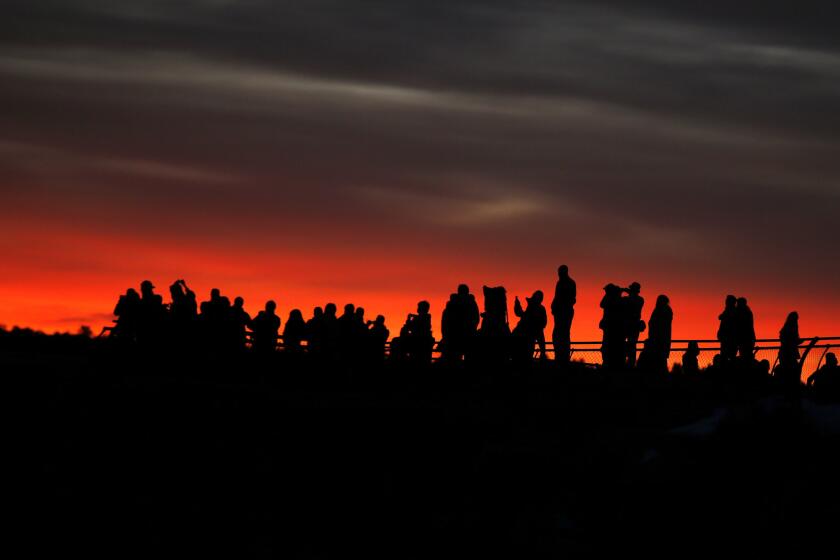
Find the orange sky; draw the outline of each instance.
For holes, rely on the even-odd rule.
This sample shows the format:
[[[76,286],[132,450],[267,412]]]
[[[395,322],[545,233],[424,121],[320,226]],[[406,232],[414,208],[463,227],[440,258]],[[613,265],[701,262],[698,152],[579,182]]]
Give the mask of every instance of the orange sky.
[[[550,302],[555,279],[553,262],[509,270],[478,258],[419,248],[398,258],[375,250],[365,254],[343,253],[340,247],[325,248],[317,256],[279,247],[275,249],[227,247],[202,243],[172,244],[163,239],[138,240],[130,237],[98,236],[90,232],[40,230],[14,234],[3,232],[4,273],[0,279],[0,324],[26,326],[49,331],[74,331],[84,323],[96,331],[111,322],[111,312],[118,296],[131,286],[137,288],[141,280],[149,277],[168,301],[168,287],[173,279],[184,277],[203,301],[212,287],[219,287],[228,297],[243,296],[252,315],[269,297],[277,300],[283,319],[296,306],[309,316],[313,307],[331,301],[341,306],[349,301],[365,307],[368,317],[384,314],[392,334],[396,334],[406,315],[422,297],[431,301],[436,332],[443,304],[460,281],[468,283],[481,302],[481,284],[507,286],[511,308],[515,294],[523,298],[536,289],[544,289]],[[646,305],[644,316],[648,317],[656,294],[668,293],[675,311],[674,338],[714,338],[725,291],[700,291],[679,279],[676,273],[625,274],[619,277],[599,273],[599,262],[595,260],[569,262],[579,293],[573,332],[574,340],[598,340],[601,288],[608,280],[626,285],[635,279],[642,283]],[[806,292],[784,300],[757,288],[746,292],[755,314],[758,337],[774,338],[789,310],[799,310],[802,335],[836,336],[836,307],[810,299]]]

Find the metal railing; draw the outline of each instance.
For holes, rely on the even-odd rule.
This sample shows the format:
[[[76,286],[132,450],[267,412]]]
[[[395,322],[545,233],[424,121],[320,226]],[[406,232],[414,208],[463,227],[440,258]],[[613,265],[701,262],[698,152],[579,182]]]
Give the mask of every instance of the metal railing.
[[[681,364],[682,356],[688,349],[687,345],[692,342],[697,343],[699,348],[698,362],[701,369],[711,365],[714,355],[720,353],[720,341],[713,339],[676,339],[671,341],[672,345],[668,361],[669,370],[676,364]],[[821,366],[827,353],[833,349],[840,351],[840,337],[817,337],[818,341],[807,355],[802,368],[803,380]],[[601,351],[602,341],[574,341],[570,343],[571,351],[571,360],[591,365],[600,365],[602,361]],[[754,354],[756,360],[769,360],[772,369],[776,364],[781,342],[777,339],[757,339]],[[441,341],[436,341],[432,351],[432,361],[439,361],[441,354]],[[546,340],[546,353],[548,358],[554,359],[555,351],[552,341]],[[801,353],[809,346],[814,337],[804,338],[799,347]],[[391,341],[385,343],[386,356],[391,354]],[[278,338],[278,349],[283,350],[283,338],[281,334]],[[638,341],[637,346],[637,355],[642,349],[645,341]],[[302,342],[303,351],[306,351],[306,340]],[[534,351],[534,358],[538,358],[536,345]]]

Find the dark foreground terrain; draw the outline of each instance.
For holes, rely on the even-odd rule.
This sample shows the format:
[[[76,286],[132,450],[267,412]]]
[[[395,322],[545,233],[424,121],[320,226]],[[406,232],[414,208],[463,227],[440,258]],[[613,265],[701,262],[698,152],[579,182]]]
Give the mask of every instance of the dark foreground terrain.
[[[310,364],[279,360],[260,364],[248,358],[203,363],[127,356],[97,351],[47,353],[5,350],[1,362],[14,406],[21,406],[12,430],[24,443],[23,462],[35,484],[25,485],[26,507],[22,513],[28,553],[120,557],[132,556],[327,557],[559,557],[568,553],[613,550],[674,553],[828,545],[835,546],[840,510],[838,441],[835,407],[788,400],[775,394],[771,383],[749,386],[709,379],[649,379],[635,375],[609,375],[583,368],[561,374],[548,365],[517,372],[390,368],[375,372],[330,374]]]

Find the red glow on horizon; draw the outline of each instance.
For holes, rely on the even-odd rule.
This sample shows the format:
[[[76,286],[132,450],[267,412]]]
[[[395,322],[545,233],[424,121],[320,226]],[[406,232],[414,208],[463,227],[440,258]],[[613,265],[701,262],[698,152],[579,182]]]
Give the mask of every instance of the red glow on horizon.
[[[30,327],[48,332],[75,331],[83,324],[97,332],[112,321],[112,311],[119,295],[148,277],[167,301],[170,282],[184,277],[201,301],[207,299],[210,289],[218,286],[228,297],[244,296],[247,310],[254,315],[268,299],[275,299],[284,322],[291,308],[298,308],[309,318],[313,308],[333,301],[340,309],[346,302],[363,306],[369,319],[383,313],[393,337],[422,298],[431,301],[434,331],[439,332],[441,310],[459,283],[467,283],[482,307],[481,285],[507,287],[511,321],[514,297],[530,296],[536,288],[544,290],[547,307],[555,291],[556,263],[544,262],[535,266],[503,268],[498,263],[426,247],[409,248],[398,257],[374,248],[349,253],[331,245],[316,254],[282,246],[265,249],[256,245],[230,246],[193,240],[176,243],[165,236],[141,240],[131,236],[104,236],[58,227],[43,227],[4,234],[4,273],[0,279],[0,325]],[[657,294],[668,293],[675,316],[673,331],[674,339],[714,339],[726,292],[713,289],[695,290],[667,271],[617,279],[615,273],[599,273],[601,266],[595,257],[587,262],[569,261],[571,274],[578,284],[578,299],[572,333],[573,340],[600,340],[599,322],[602,287],[608,281],[625,283],[635,280],[641,282],[646,303],[643,318],[648,318]],[[802,335],[837,336],[835,303],[827,304],[805,293],[797,294],[798,301],[783,301],[758,289],[746,294],[755,315],[758,338],[775,338],[789,311],[798,310]],[[550,338],[551,319],[545,334]]]

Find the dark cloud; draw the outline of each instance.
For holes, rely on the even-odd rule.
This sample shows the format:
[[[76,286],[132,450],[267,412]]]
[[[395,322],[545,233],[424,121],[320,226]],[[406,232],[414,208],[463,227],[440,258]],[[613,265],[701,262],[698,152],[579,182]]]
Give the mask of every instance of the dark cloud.
[[[63,220],[142,234],[165,225],[174,235],[206,235],[224,239],[303,240],[314,245],[336,241],[324,223],[352,232],[340,240],[349,246],[432,243],[531,260],[542,258],[545,239],[574,239],[569,250],[649,267],[707,261],[718,268],[766,279],[762,271],[775,262],[809,262],[825,291],[840,278],[840,266],[833,260],[840,177],[840,44],[836,32],[837,8],[830,2],[728,2],[715,0],[686,6],[666,1],[526,2],[314,1],[296,2],[197,0],[181,2],[10,1],[0,28],[0,200],[12,201],[48,221]],[[772,230],[787,223],[786,235],[774,239]],[[784,283],[794,273],[786,272],[773,281]]]

